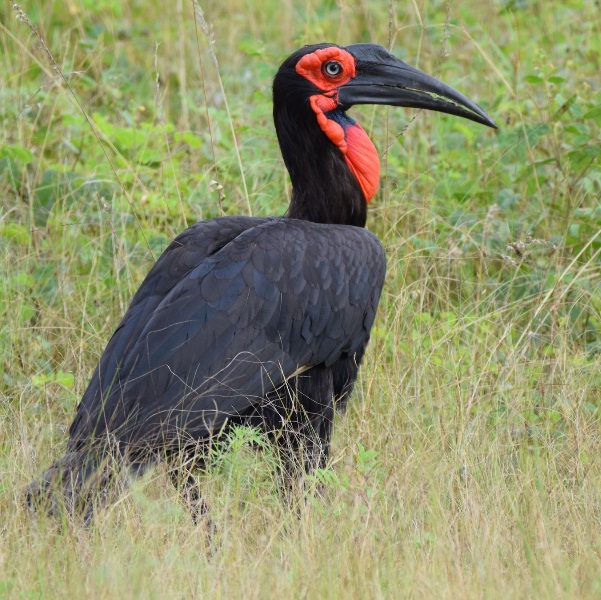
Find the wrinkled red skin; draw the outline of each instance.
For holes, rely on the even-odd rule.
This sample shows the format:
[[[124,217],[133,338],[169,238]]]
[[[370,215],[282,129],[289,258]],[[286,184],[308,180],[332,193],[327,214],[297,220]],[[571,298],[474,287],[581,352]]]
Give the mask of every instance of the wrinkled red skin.
[[[332,118],[327,117],[329,113],[339,108],[338,97],[338,88],[350,81],[356,73],[354,56],[341,48],[330,47],[305,55],[296,66],[296,72],[312,83],[323,92],[310,97],[310,104],[321,129],[326,135],[340,150],[349,168],[359,183],[367,203],[374,197],[379,184],[380,172],[380,164],[378,152],[366,133],[358,123],[343,126]],[[343,68],[337,76],[329,76],[324,68],[325,63],[336,60]]]

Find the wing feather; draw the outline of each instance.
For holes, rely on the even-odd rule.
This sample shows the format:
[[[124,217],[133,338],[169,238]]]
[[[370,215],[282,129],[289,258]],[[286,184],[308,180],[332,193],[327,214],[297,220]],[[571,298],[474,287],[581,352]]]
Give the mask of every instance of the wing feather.
[[[83,398],[71,431],[71,447],[84,443],[92,436],[110,432],[125,444],[155,444],[187,435],[198,441],[219,430],[227,419],[237,417],[256,405],[295,374],[321,364],[328,366],[366,346],[383,282],[385,267],[384,253],[378,239],[364,229],[345,226],[322,225],[289,219],[225,219],[220,220],[218,233],[214,220],[196,226],[175,240],[149,273],[104,353],[99,366]]]

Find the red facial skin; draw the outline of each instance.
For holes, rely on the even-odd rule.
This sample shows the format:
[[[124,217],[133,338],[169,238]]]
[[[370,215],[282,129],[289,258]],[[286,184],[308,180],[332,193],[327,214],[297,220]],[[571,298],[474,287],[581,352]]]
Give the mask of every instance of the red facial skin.
[[[374,196],[379,185],[380,165],[378,152],[364,130],[356,123],[344,127],[334,120],[327,117],[327,113],[338,108],[338,88],[349,82],[356,75],[355,58],[342,48],[331,47],[318,50],[301,58],[296,66],[297,73],[311,82],[323,92],[310,97],[310,105],[316,115],[319,126],[326,135],[341,151],[349,168],[358,181],[368,204]],[[326,63],[337,62],[341,68],[339,73],[331,76],[326,70]]]

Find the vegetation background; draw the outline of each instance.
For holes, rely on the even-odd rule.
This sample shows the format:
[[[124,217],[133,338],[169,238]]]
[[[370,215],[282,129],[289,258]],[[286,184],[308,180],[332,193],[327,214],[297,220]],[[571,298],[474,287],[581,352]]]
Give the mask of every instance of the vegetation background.
[[[21,12],[6,1],[0,10],[0,598],[379,597],[452,598],[584,598],[601,596],[601,203],[601,14],[598,1],[484,0],[387,2],[383,0],[225,0],[203,3],[204,19],[191,0],[24,0]],[[500,124],[496,132],[451,116],[377,107],[352,109],[382,152],[383,174],[380,191],[370,206],[369,224],[386,246],[390,271],[370,347],[350,409],[336,423],[331,466],[314,477],[324,488],[323,499],[308,493],[299,516],[280,502],[269,448],[250,450],[257,433],[238,430],[202,479],[215,531],[209,540],[205,524],[194,527],[178,494],[160,468],[133,485],[123,497],[100,512],[89,529],[67,519],[31,518],[21,504],[20,489],[63,452],[70,420],[102,350],[142,278],[168,241],[192,222],[222,214],[282,214],[290,191],[271,120],[270,83],[279,63],[299,45],[320,41],[382,43],[407,62],[438,76],[482,105]]]

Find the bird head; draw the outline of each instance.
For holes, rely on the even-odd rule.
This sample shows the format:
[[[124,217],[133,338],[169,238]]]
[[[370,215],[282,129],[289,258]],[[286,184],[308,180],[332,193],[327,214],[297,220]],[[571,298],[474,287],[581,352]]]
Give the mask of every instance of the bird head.
[[[375,195],[379,179],[379,156],[363,129],[345,112],[356,104],[376,104],[427,109],[458,116],[495,128],[496,124],[488,114],[472,101],[448,85],[400,60],[380,45],[362,43],[343,47],[332,44],[322,44],[307,46],[297,51],[285,60],[274,79],[274,113],[281,144],[283,136],[293,136],[291,129],[301,121],[298,113],[302,112],[316,123],[325,135],[341,152],[349,168],[358,180],[367,202]],[[288,115],[295,113],[295,118],[286,123],[278,122],[278,114],[284,107]],[[279,131],[282,127],[288,131]]]

